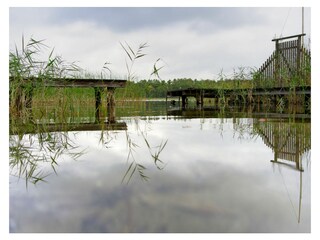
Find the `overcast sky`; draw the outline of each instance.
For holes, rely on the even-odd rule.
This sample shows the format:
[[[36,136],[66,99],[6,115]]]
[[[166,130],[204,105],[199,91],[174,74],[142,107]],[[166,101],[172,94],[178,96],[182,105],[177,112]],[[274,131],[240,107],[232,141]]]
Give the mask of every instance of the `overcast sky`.
[[[274,44],[271,40],[275,37],[292,35],[301,33],[301,8],[248,8],[244,7],[240,8],[201,7],[193,8],[110,8],[73,8],[19,8],[11,7],[9,13],[10,50],[14,48],[16,43],[20,47],[22,35],[28,40],[31,36],[37,40],[46,39],[45,44],[55,49],[55,53],[70,62],[76,61],[79,66],[91,73],[100,73],[105,62],[110,62],[109,68],[111,69],[113,76],[123,78],[127,73],[125,61],[126,55],[120,44],[127,42],[135,51],[140,43],[146,43],[150,46],[143,51],[148,55],[137,60],[133,68],[138,79],[149,79],[154,63],[160,57],[157,67],[164,66],[160,73],[160,77],[165,80],[176,78],[187,77],[199,79],[216,79],[221,71],[227,75],[232,74],[233,70],[242,67],[258,68],[270,55],[274,48]],[[307,35],[304,43],[309,44],[310,34],[310,8],[305,8],[305,31]]]
[[[167,11],[158,9],[124,8],[119,10],[107,8],[90,9],[60,8],[9,8],[9,31],[7,21],[7,11],[10,6],[29,6],[29,2],[36,2],[43,6],[45,1],[54,6],[61,4],[72,6],[84,1],[74,0],[38,1],[9,0],[0,2],[0,23],[3,33],[2,37],[0,65],[2,75],[6,78],[8,74],[7,33],[9,32],[9,48],[13,48],[15,43],[20,46],[22,33],[27,38],[31,36],[38,39],[46,39],[46,44],[55,48],[55,52],[69,61],[78,61],[80,66],[92,72],[100,72],[104,62],[108,61],[112,63],[110,67],[115,74],[125,75],[125,55],[119,43],[126,41],[131,45],[136,48],[138,44],[147,41],[150,46],[147,50],[148,56],[135,64],[135,70],[140,78],[148,78],[154,61],[160,57],[164,60],[166,65],[161,72],[161,78],[166,79],[182,77],[203,78],[215,78],[222,68],[225,72],[231,73],[233,68],[241,66],[259,67],[271,53],[274,47],[271,39],[275,36],[296,34],[301,32],[301,8],[210,8],[195,8],[177,11],[174,7]],[[312,63],[319,63],[319,31],[317,27],[319,20],[319,1],[277,0],[272,1],[260,1],[269,6],[298,6],[304,4],[308,6],[312,5]],[[319,234],[319,188],[312,184],[312,210],[317,214],[312,215],[312,229],[311,239]],[[1,169],[3,200],[1,211],[8,214],[9,189],[7,185],[8,173],[7,161],[2,161]],[[9,120],[8,107],[1,109],[4,123],[1,128],[1,136],[8,136]],[[3,106],[8,106],[9,81],[3,81],[0,95]],[[314,89],[319,89],[319,68],[312,66],[312,85]],[[312,98],[312,111],[313,119],[318,119],[319,109],[317,105],[319,94],[314,94]],[[312,124],[312,143],[319,143],[319,124]],[[310,37],[310,9],[305,8],[305,31]],[[8,159],[8,137],[2,137],[0,146],[4,146],[3,156]],[[7,236],[8,218],[3,217],[0,231],[2,235]],[[314,147],[312,151],[312,159],[319,159],[319,148]],[[244,0],[236,2],[256,5],[259,1]],[[312,161],[312,169],[319,169],[319,161]],[[174,4],[178,1],[164,0],[158,3]],[[318,174],[312,174],[312,182],[318,182]],[[98,0],[87,1],[87,5],[97,4]],[[176,4],[181,5],[190,0],[186,0]],[[203,0],[195,3],[197,5],[203,2],[211,2]],[[143,4],[141,0],[131,2]],[[115,4],[120,0],[109,1]],[[218,1],[224,4],[229,1]]]

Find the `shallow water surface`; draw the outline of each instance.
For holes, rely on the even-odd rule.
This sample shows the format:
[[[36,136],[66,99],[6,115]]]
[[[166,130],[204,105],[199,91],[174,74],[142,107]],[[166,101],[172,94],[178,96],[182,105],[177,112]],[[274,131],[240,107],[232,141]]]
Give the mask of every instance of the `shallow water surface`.
[[[75,131],[67,133],[69,140],[77,146],[76,150],[85,151],[75,160],[67,154],[62,154],[53,170],[50,162],[43,162],[38,166],[47,177],[33,185],[14,176],[10,176],[10,232],[72,232],[76,233],[89,232],[210,232],[310,232],[311,223],[310,190],[311,174],[310,147],[310,122],[282,119],[238,117],[225,117],[221,118],[212,116],[188,118],[182,116],[161,114],[157,116],[139,116],[121,117],[118,122],[125,122],[128,130],[92,131]],[[25,134],[26,141],[35,138]]]

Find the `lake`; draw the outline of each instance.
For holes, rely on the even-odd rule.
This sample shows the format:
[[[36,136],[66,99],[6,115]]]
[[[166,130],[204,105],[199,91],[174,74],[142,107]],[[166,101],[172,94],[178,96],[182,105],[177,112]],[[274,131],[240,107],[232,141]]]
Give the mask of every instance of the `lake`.
[[[145,102],[140,104],[128,103],[116,107],[118,126],[109,130],[102,130],[95,127],[80,127],[65,131],[50,131],[39,134],[28,132],[21,136],[10,135],[10,233],[17,233],[183,233],[290,233],[299,232],[310,233],[311,226],[311,116],[303,112],[292,115],[284,112],[270,111],[255,111],[237,108],[219,109],[208,108],[200,109],[193,107],[182,109],[176,106],[168,106],[163,102]],[[92,116],[78,120],[90,122]],[[23,171],[28,164],[29,171]]]

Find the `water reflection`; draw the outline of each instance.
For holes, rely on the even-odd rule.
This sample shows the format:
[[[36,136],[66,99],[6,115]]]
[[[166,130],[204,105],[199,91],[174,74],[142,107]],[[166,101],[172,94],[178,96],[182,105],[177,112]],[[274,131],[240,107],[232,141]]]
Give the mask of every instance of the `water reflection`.
[[[307,122],[295,122],[296,119],[292,119],[295,121],[289,122],[284,122],[283,120],[271,121],[267,119],[256,119],[254,123],[254,129],[259,135],[263,140],[265,144],[273,150],[274,154],[274,159],[270,161],[273,163],[284,164],[291,167],[290,163],[295,163],[294,168],[303,172],[301,160],[303,159],[300,157],[311,149],[311,124]]]
[[[233,119],[233,127],[234,133],[238,135],[238,139],[243,139],[245,135],[251,139],[260,137],[263,141],[274,153],[274,157],[271,164],[278,164],[299,171],[299,183],[298,210],[296,211],[289,193],[288,197],[299,224],[301,220],[301,210],[303,190],[303,168],[302,160],[307,159],[308,166],[310,162],[311,138],[311,114],[303,108],[298,111],[295,107],[292,113],[286,113],[270,112],[262,108],[254,112],[252,108],[248,108],[244,106],[243,108],[232,108],[227,111],[223,109],[207,107],[208,108],[172,108],[168,110],[168,114],[172,116],[180,116],[184,118],[195,118],[228,117]],[[248,115],[252,118],[249,124],[240,118]],[[220,134],[223,138],[223,130],[220,126]],[[282,179],[284,178],[279,167],[279,169]],[[285,186],[287,184],[283,182]]]
[[[183,116],[176,114],[121,117],[120,121],[126,124],[126,129],[85,131],[80,130],[67,132],[68,140],[72,140],[80,149],[86,149],[86,154],[81,155],[77,161],[63,160],[56,161],[60,165],[58,177],[47,176],[50,186],[41,183],[35,188],[29,188],[27,193],[19,183],[10,185],[10,204],[11,232],[310,232],[310,166],[309,161],[311,126],[307,116],[285,118],[271,118],[272,114],[247,117],[246,113],[236,110],[232,111],[218,109],[200,113],[204,116],[189,117],[195,114],[191,113]],[[25,134],[23,138],[35,140],[37,135]],[[59,134],[66,135],[66,132],[53,132],[49,134]]]
[[[25,119],[21,119],[10,118],[9,152],[10,156],[9,162],[10,170],[10,175],[20,178],[24,178],[27,186],[28,186],[28,182],[35,184],[40,181],[44,181],[47,176],[51,174],[49,170],[51,169],[57,175],[57,168],[65,156],[75,160],[85,153],[85,148],[81,148],[76,141],[76,134],[82,131],[94,131],[98,130],[102,131],[126,130],[127,128],[126,124],[122,122],[110,124],[105,123],[87,122],[82,119],[79,119],[75,122],[65,121],[67,122],[55,122],[47,118],[34,120],[33,118]]]
[[[28,187],[28,182],[35,184],[40,181],[44,181],[47,176],[51,174],[48,171],[48,164],[56,175],[57,173],[56,168],[59,166],[58,162],[62,161],[64,156],[68,156],[75,160],[85,153],[85,149],[78,145],[76,135],[81,132],[96,131],[100,131],[100,137],[96,144],[103,144],[107,149],[112,141],[117,141],[113,136],[117,131],[125,131],[127,150],[127,163],[128,167],[124,174],[121,182],[129,183],[134,174],[138,174],[142,180],[148,181],[149,177],[145,172],[147,169],[135,155],[136,149],[142,147],[147,148],[152,161],[158,170],[163,170],[165,163],[159,158],[166,145],[168,140],[163,140],[157,145],[151,145],[148,135],[148,132],[152,123],[149,121],[143,121],[146,123],[144,129],[141,128],[141,124],[139,118],[134,118],[137,133],[143,141],[143,145],[138,145],[136,140],[133,139],[127,129],[127,124],[124,122],[107,123],[103,122],[97,123],[96,121],[91,123],[82,121],[62,123],[55,123],[51,121],[46,121],[42,119],[41,123],[25,122],[19,125],[15,123],[11,123],[10,128],[9,146],[10,154],[10,174],[19,178],[24,178]]]
[[[275,121],[267,121],[267,119],[260,119],[255,121],[254,125],[254,129],[259,135],[263,140],[266,145],[272,149],[274,153],[274,158],[270,161],[274,164],[280,164],[299,171],[299,202],[298,213],[296,216],[299,223],[301,218],[302,190],[303,192],[302,174],[303,170],[302,163],[302,157],[304,154],[308,154],[311,148],[311,124],[303,122],[296,122],[296,119],[291,119],[291,122]],[[292,162],[294,164],[292,167]]]
[[[127,159],[128,168],[125,173],[121,181],[122,183],[124,182],[129,183],[133,175],[136,173],[139,175],[142,180],[147,181],[149,178],[145,172],[147,169],[141,162],[140,160],[135,157],[135,153],[137,148],[142,147],[148,149],[149,154],[154,164],[158,170],[163,170],[165,166],[165,162],[160,159],[160,155],[166,146],[168,141],[168,139],[164,141],[161,140],[160,144],[155,146],[151,145],[148,135],[148,131],[150,131],[151,123],[150,121],[145,121],[145,126],[142,130],[139,121],[136,117],[135,120],[136,131],[143,140],[143,146],[139,145],[132,138],[129,132],[126,130],[126,140],[128,152]]]
[[[9,140],[9,148],[10,158],[9,163],[11,175],[19,178],[24,178],[27,186],[28,186],[28,182],[35,184],[40,181],[45,181],[45,178],[51,173],[47,170],[49,165],[56,174],[56,169],[64,156],[68,156],[74,159],[76,159],[84,153],[84,149],[79,149],[76,143],[72,141],[68,132],[40,132],[32,134],[28,134],[10,135]]]

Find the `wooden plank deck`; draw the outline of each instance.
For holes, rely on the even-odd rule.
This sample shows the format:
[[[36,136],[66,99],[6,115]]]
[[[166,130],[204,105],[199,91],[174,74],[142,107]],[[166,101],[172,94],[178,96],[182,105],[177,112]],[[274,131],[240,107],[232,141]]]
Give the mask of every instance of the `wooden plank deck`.
[[[39,124],[34,124],[31,122],[27,123],[29,124],[16,124],[13,130],[10,126],[9,131],[9,135],[20,133],[18,132],[22,132],[25,134],[33,134],[47,132],[54,132],[85,131],[100,131],[104,130],[109,131],[109,130],[116,131],[127,130],[127,126],[125,122],[105,123],[94,123],[96,122],[88,123],[57,123],[43,124],[45,125]]]
[[[217,98],[222,94],[226,95],[230,95],[242,93],[247,93],[251,92],[251,94],[256,96],[261,95],[288,95],[293,93],[293,89],[289,87],[275,87],[277,88],[273,88],[265,89],[267,88],[245,89],[202,89],[194,88],[180,89],[167,91],[167,97],[184,97],[182,96],[191,97],[195,97],[199,95],[203,95],[204,97],[211,98]],[[306,86],[302,87],[296,87],[295,89],[295,93],[298,94],[310,95],[311,93],[311,86]]]
[[[41,86],[48,87],[75,87],[86,88],[90,87],[97,88],[95,87],[102,88],[122,88],[126,86],[126,84],[127,80],[111,79],[85,79],[63,78],[52,78],[46,79],[31,77],[32,78],[27,78],[22,80],[27,84],[28,83],[32,83],[33,87]],[[10,77],[10,81],[12,81],[15,79],[12,77]]]
[[[243,99],[242,98],[246,96],[247,102],[254,102],[257,98],[265,96],[269,96],[271,98],[288,96],[293,95],[297,96],[299,95],[304,96],[307,98],[311,98],[311,86],[303,86],[294,88],[288,87],[260,88],[236,89],[201,89],[195,88],[179,89],[167,91],[167,95],[166,98],[178,97],[182,99],[182,106],[185,106],[187,103],[187,98],[192,97],[196,98],[197,104],[203,106],[203,98],[209,98],[218,99],[222,97]]]
[[[311,86],[305,86],[301,87],[295,87],[295,89],[293,89],[289,87],[278,87],[267,89],[261,88],[253,89],[252,94],[257,96],[260,95],[288,95],[293,94],[294,90],[295,92],[295,94],[302,95],[311,95]]]
[[[38,78],[34,77],[26,78],[21,79],[21,78],[16,79],[13,77],[9,77],[9,83],[14,82],[18,82],[18,90],[13,103],[18,113],[20,113],[24,105],[26,109],[32,109],[32,101],[33,89],[38,87],[42,87],[69,88],[90,88],[94,89],[95,97],[95,108],[96,118],[99,119],[100,113],[101,103],[102,105],[101,96],[102,92],[104,88],[108,90],[107,99],[108,119],[110,123],[115,123],[115,105],[114,92],[116,88],[125,88],[127,80],[111,79],[87,79],[65,78]]]

